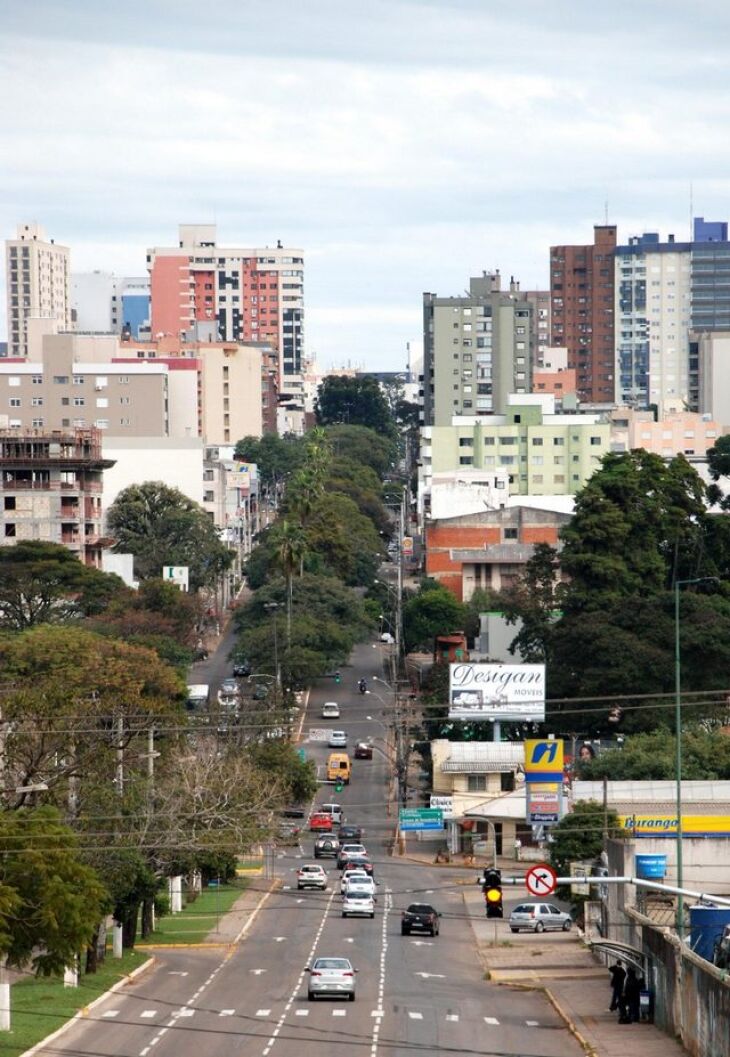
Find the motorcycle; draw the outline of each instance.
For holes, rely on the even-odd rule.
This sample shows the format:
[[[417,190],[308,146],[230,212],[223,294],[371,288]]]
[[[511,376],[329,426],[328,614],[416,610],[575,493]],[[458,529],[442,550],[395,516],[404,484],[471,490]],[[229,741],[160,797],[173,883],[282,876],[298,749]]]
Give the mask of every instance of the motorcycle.
[[[367,691],[367,685],[365,680],[361,679],[358,684],[358,688],[360,693],[364,695]]]

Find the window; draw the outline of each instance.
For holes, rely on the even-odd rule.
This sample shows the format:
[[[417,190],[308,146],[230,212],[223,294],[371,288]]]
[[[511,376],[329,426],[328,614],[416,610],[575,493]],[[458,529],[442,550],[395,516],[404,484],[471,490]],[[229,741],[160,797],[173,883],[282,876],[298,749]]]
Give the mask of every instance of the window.
[[[107,429],[109,425],[109,421],[106,419],[97,419],[94,424],[96,428],[101,429]]]
[[[473,438],[459,438],[459,447],[473,447]]]
[[[130,404],[130,397],[126,396],[124,396],[119,398],[120,402],[121,405],[125,405],[125,406]]]
[[[53,380],[54,384],[58,384],[67,385],[69,384],[69,376],[53,376]]]
[[[470,455],[466,456],[460,456],[459,461],[460,465],[473,465],[473,456]]]
[[[563,475],[557,475],[557,473],[554,477],[554,483],[557,484],[564,484],[565,482],[565,476]]]
[[[72,379],[72,384],[76,386],[83,385],[85,381],[85,377],[80,375],[74,375]]]
[[[535,446],[542,446],[543,444],[543,438],[541,437],[536,437],[532,438],[532,445]]]
[[[8,385],[11,387],[20,387],[20,377],[16,376],[12,376],[8,378]]]
[[[32,384],[42,384],[43,380],[43,376],[41,375],[33,375],[31,381],[32,379]]]
[[[495,445],[495,437],[493,436],[487,436],[489,437],[484,437],[484,444],[487,445]]]
[[[85,397],[73,397],[73,406],[77,407],[81,407],[85,406]]]
[[[96,398],[96,408],[107,408],[109,403],[108,398]]]
[[[541,454],[540,456],[532,456],[531,462],[533,466],[542,466],[544,463],[544,458]]]
[[[104,388],[108,386],[108,378],[105,376],[96,376],[95,381],[95,388],[100,389]]]
[[[85,418],[74,418],[73,421],[73,426],[76,428],[83,428],[85,425]]]
[[[21,398],[9,398],[9,406],[12,408],[17,408],[21,407]]]
[[[467,775],[467,788],[468,792],[484,792],[487,788],[487,775]]]
[[[4,510],[16,510],[16,496],[6,496],[4,499]]]
[[[518,529],[514,527],[509,527],[504,529],[504,540],[518,540]]]
[[[44,401],[42,397],[31,398],[31,406],[36,407],[43,406]]]
[[[32,421],[32,428],[37,429],[42,429],[44,426],[44,418],[33,418]]]
[[[204,502],[211,503],[215,501],[215,496],[214,491],[209,490],[204,492]]]
[[[542,484],[543,482],[543,475],[537,475],[537,474],[532,477],[533,484]]]
[[[564,438],[562,437],[555,437],[554,436],[553,441],[554,446],[564,446]]]
[[[129,384],[129,376],[119,376],[118,381],[119,385],[125,384]]]
[[[509,446],[516,445],[518,441],[518,438],[513,436],[508,436],[504,437],[500,437],[500,445]]]
[[[132,423],[129,417],[122,417],[120,420],[120,425],[123,426],[128,426]]]
[[[600,446],[602,442],[602,438],[599,436],[591,436],[590,439],[590,444],[593,446]]]

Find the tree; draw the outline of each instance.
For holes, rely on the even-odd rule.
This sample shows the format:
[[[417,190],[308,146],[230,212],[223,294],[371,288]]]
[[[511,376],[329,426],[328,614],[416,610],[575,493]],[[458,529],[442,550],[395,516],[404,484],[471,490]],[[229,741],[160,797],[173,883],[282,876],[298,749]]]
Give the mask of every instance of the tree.
[[[616,812],[610,809],[604,812],[602,804],[591,801],[577,801],[570,812],[563,817],[560,822],[551,828],[550,862],[556,870],[559,876],[570,876],[570,863],[574,861],[597,861],[603,849],[604,839],[604,830],[609,837],[619,837],[621,833]]]
[[[273,528],[269,538],[274,550],[276,563],[286,579],[287,587],[287,642],[291,644],[291,633],[293,588],[292,587],[294,572],[302,567],[308,545],[308,538],[300,524],[290,522],[285,519],[276,523]]]
[[[326,426],[326,432],[332,445],[334,459],[346,459],[370,467],[381,481],[393,465],[397,455],[397,446],[394,440],[388,435],[362,425],[340,424]]]
[[[374,377],[366,375],[357,375],[353,377],[341,375],[328,375],[320,385],[315,405],[315,411],[318,424],[325,425],[340,424],[365,426],[388,437],[394,437],[396,432],[394,418],[378,382]]]
[[[703,482],[682,455],[667,463],[658,456],[638,450],[623,454],[609,454],[576,497],[575,511],[570,523],[561,530],[562,541],[561,566],[570,579],[560,592],[561,606],[566,613],[602,609],[621,597],[640,597],[666,590],[675,579],[702,576],[704,524],[706,517]]]
[[[294,471],[303,466],[306,460],[306,452],[303,438],[290,433],[282,436],[275,434],[265,434],[262,438],[247,436],[237,442],[235,450],[235,459],[256,464],[260,480],[267,487],[276,491]]]
[[[279,793],[281,806],[291,803],[303,803],[311,800],[318,788],[315,761],[301,759],[296,748],[291,742],[281,739],[269,739],[251,744],[248,749],[248,755],[254,765],[265,774],[275,775],[281,784]]]
[[[77,848],[77,839],[69,828],[62,823],[58,812],[52,807],[45,806],[14,812],[0,812],[0,951],[9,965],[22,969],[30,963],[37,974],[45,976],[58,973],[72,963],[91,939],[103,915],[109,908],[109,895],[93,870],[81,861]]]
[[[556,617],[556,602],[555,598],[557,555],[556,549],[544,543],[539,543],[535,547],[515,585],[501,594],[502,610],[508,623],[514,624],[519,620],[523,625],[510,646],[510,653],[518,652],[526,663],[544,663],[548,660],[551,635]]]
[[[416,595],[407,600],[403,608],[404,639],[407,650],[419,649],[430,652],[433,648],[435,635],[448,634],[458,630],[463,630],[467,615],[465,606],[457,600],[450,591],[434,581],[426,581]]]
[[[160,482],[147,481],[142,484],[129,486],[119,494],[108,512],[107,520],[109,528],[116,539],[114,550],[118,552],[131,552],[134,556],[135,572],[141,579],[160,578],[164,565],[188,566],[191,592],[215,584],[231,563],[232,555],[219,539],[216,529],[205,511],[181,492]]]
[[[676,739],[673,733],[665,729],[632,735],[625,738],[621,746],[605,750],[589,762],[579,764],[579,778],[587,780],[599,780],[605,778],[611,781],[644,780],[673,780],[676,776]],[[682,779],[687,780],[717,781],[730,779],[730,738],[723,734],[695,728],[684,730],[682,736]]]
[[[361,514],[355,502],[346,496],[335,492],[326,492],[319,500],[311,511],[307,525],[307,537],[310,550],[320,555],[326,568],[349,585],[364,585],[372,583],[383,552],[381,540],[371,520]]]
[[[102,609],[116,596],[126,594],[127,590],[120,578],[85,566],[67,547],[38,541],[19,541],[14,546],[0,548],[0,626],[20,630],[42,623],[64,623],[86,613],[97,612]]]

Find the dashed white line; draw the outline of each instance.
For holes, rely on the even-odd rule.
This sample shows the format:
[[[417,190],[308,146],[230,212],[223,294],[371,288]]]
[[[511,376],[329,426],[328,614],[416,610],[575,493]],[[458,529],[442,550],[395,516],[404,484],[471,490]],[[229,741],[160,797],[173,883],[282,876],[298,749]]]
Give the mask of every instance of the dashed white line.
[[[453,1022],[458,1022],[459,1020],[459,1015],[457,1014],[447,1014],[446,1017],[446,1021]]]
[[[233,1016],[235,1013],[235,1009],[227,1009],[219,1011],[219,1016],[224,1017]]]
[[[307,1009],[299,1009],[295,1011],[295,1016],[305,1017],[309,1015],[309,1010]]]
[[[257,1009],[255,1016],[266,1017],[270,1016],[271,1011],[270,1009]]]
[[[423,1020],[423,1013],[416,1011],[408,1011],[408,1015],[410,1019],[415,1020]]]
[[[483,1017],[486,1024],[497,1026],[495,1025],[499,1025],[499,1020],[494,1017]]]
[[[539,1026],[539,1022],[534,1020],[526,1020],[526,1026],[536,1027]]]
[[[158,1014],[159,1010],[143,1010],[140,1014],[140,1018],[153,1018]]]
[[[121,1010],[106,1010],[102,1015],[102,1017],[107,1018],[113,1018],[118,1016]]]
[[[340,1010],[334,1009],[336,1010],[332,1010],[332,1016],[335,1017],[345,1017],[346,1015],[346,1010]]]

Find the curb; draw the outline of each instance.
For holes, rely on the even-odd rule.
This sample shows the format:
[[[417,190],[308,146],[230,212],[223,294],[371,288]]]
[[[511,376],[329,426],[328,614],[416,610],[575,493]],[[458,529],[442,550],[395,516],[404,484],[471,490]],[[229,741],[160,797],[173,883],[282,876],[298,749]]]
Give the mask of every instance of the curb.
[[[110,988],[81,1009],[55,1031],[41,1040],[32,1047],[22,1053],[19,1057],[32,1057],[65,1033],[79,1020],[86,1018],[91,1010],[98,1006],[110,996],[123,988],[153,966],[156,960],[152,956],[130,973],[124,976]]]
[[[540,987],[559,1016],[564,1022],[568,1029],[582,1047],[588,1057],[599,1057],[595,1048],[582,1034],[571,1017],[563,1008],[550,989],[546,987]]]

